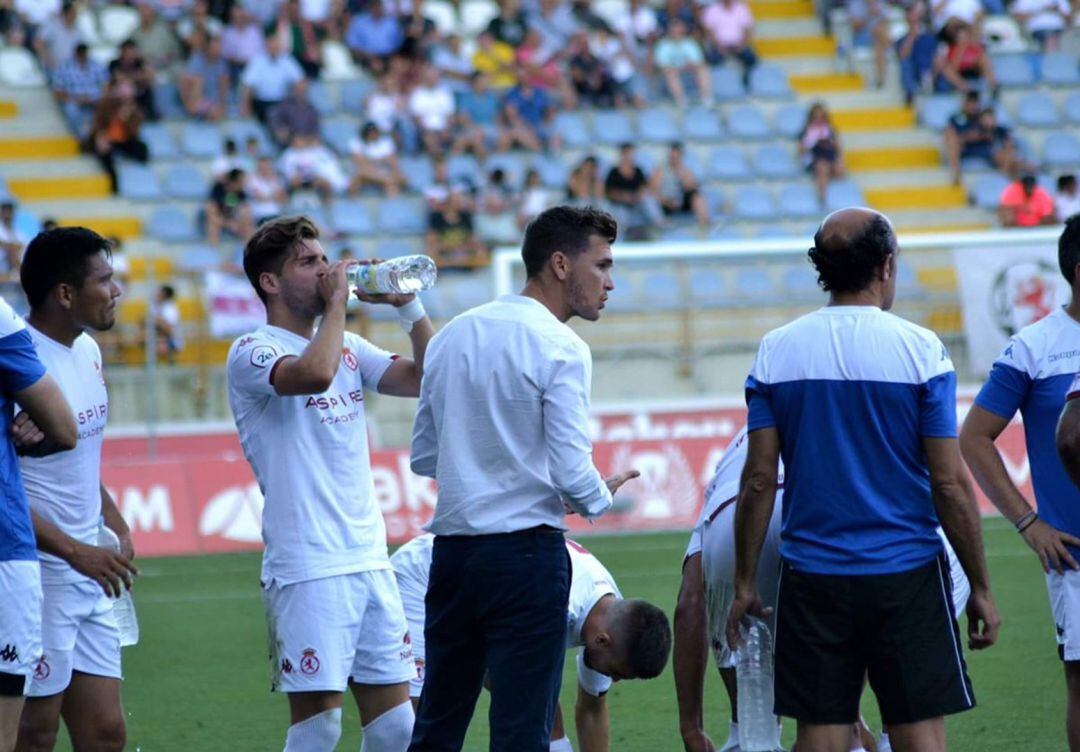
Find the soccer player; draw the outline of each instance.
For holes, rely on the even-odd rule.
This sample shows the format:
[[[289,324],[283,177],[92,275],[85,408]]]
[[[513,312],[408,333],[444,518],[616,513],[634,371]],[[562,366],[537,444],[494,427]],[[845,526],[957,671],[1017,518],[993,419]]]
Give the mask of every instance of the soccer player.
[[[1072,289],[1070,302],[1014,335],[993,366],[964,423],[961,444],[965,458],[981,488],[1039,558],[1044,569],[1067,687],[1066,729],[1070,750],[1080,752],[1080,573],[1077,562],[1080,557],[1080,491],[1069,478],[1055,448],[1055,427],[1073,377],[1080,368],[1080,216],[1069,219],[1059,240],[1058,255],[1060,270]],[[1021,411],[1034,491],[1038,506],[1037,514],[1014,485],[994,444],[1017,410]]]
[[[351,688],[364,729],[362,752],[405,752],[414,722],[407,683],[415,674],[407,626],[388,556],[384,523],[373,491],[363,391],[399,396],[418,395],[424,354],[433,329],[419,300],[411,295],[367,295],[357,291],[360,300],[393,305],[411,340],[414,359],[399,358],[344,330],[348,290],[345,261],[329,265],[315,226],[305,217],[288,217],[264,223],[246,243],[243,262],[245,273],[267,309],[267,324],[235,341],[228,354],[227,373],[230,402],[244,451],[264,495],[262,589],[268,620],[275,689],[288,693],[291,720],[285,752],[331,752],[340,738],[342,694]]]
[[[4,300],[0,297],[0,430],[4,439],[0,442],[0,541],[0,752],[10,752],[14,749],[28,681],[41,654],[41,625],[42,593],[39,563],[32,524],[16,455],[16,446],[29,446],[47,441],[58,450],[70,450],[76,446],[77,432],[74,417],[58,385],[48,374],[38,358],[24,323]],[[13,403],[18,403],[26,414],[12,420]]]
[[[1060,417],[1056,431],[1056,447],[1063,467],[1075,485],[1080,489],[1080,398],[1080,373],[1074,377],[1066,396],[1066,401]]]
[[[936,529],[940,521],[972,585],[967,607],[969,643],[975,650],[994,644],[1000,620],[990,591],[977,508],[956,441],[955,373],[946,349],[933,333],[888,313],[895,297],[898,245],[888,218],[869,209],[845,209],[829,215],[816,233],[810,255],[830,304],[764,336],[747,382],[749,447],[735,513],[736,561],[735,592],[726,629],[729,646],[737,645],[744,615],[766,615],[757,586],[758,560],[774,508],[779,458],[784,457],[785,477],[775,635],[775,713],[797,719],[797,747],[818,752],[847,751],[851,726],[858,721],[863,679],[868,675],[894,748],[901,752],[945,752],[944,715],[974,707],[949,590],[948,563]]]
[[[101,352],[87,331],[107,331],[114,326],[119,288],[113,280],[109,242],[91,230],[68,226],[40,233],[27,247],[19,275],[30,308],[27,330],[48,373],[55,379],[75,414],[79,432],[75,449],[46,455],[48,441],[28,449],[19,461],[41,557],[43,654],[35,668],[20,725],[18,751],[47,752],[54,748],[62,714],[73,744],[77,749],[123,750],[126,734],[121,699],[121,639],[110,598],[131,585],[133,548],[128,528],[100,478],[100,457],[108,407]],[[97,546],[101,519],[122,541],[122,554]]]
[[[575,722],[580,752],[608,752],[610,741],[606,695],[614,681],[625,679],[650,679],[660,674],[666,664],[671,642],[671,632],[667,617],[660,608],[641,600],[624,600],[610,573],[595,556],[578,543],[568,539],[565,546],[571,562],[572,576],[566,624],[566,649],[577,648],[578,695],[575,710]],[[410,682],[410,696],[417,704],[423,687],[425,598],[428,586],[434,536],[426,533],[405,544],[392,555],[391,559],[409,624],[414,658],[417,665],[417,677]],[[550,752],[565,752],[573,750],[563,728],[560,707],[551,734]]]

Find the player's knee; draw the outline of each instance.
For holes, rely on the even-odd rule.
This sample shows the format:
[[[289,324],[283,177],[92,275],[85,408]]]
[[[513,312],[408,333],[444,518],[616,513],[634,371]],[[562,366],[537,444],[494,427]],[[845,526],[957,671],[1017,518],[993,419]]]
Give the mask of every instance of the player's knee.
[[[103,718],[96,723],[92,733],[91,743],[84,747],[93,752],[123,752],[127,740],[126,725],[122,716]],[[83,745],[78,746],[81,750]]]
[[[47,719],[33,718],[28,718],[25,712],[19,724],[18,742],[15,748],[19,752],[50,752],[56,747],[59,727],[59,719],[54,723],[50,723]]]
[[[333,752],[341,735],[341,708],[334,708],[317,714],[289,727],[286,743],[285,752]]]
[[[406,752],[411,739],[415,717],[412,702],[405,702],[389,710],[376,718],[370,723],[363,727],[363,736],[361,752]]]

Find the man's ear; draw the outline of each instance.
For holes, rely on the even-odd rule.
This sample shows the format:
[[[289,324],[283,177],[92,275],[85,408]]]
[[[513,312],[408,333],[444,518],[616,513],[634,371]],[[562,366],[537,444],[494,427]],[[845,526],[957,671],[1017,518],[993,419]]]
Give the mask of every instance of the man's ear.
[[[614,642],[610,633],[601,630],[594,638],[594,642],[597,647],[604,648],[610,648]]]
[[[61,282],[54,288],[53,295],[56,301],[62,309],[69,310],[72,308],[74,295],[76,291],[72,285],[65,282]]]
[[[262,272],[259,277],[259,285],[263,292],[267,294],[278,294],[280,291],[280,284],[277,276],[269,272]]]
[[[565,281],[570,273],[570,259],[566,254],[560,251],[556,251],[551,256],[549,260],[549,265],[556,278],[561,281]]]

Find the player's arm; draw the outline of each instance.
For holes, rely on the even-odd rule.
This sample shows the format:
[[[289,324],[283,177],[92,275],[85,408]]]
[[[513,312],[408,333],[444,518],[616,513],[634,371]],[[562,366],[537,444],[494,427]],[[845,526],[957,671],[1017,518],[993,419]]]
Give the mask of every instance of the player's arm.
[[[745,615],[762,616],[767,614],[757,591],[757,570],[760,554],[773,512],[775,501],[780,453],[780,438],[776,427],[753,430],[748,436],[748,457],[741,476],[735,516],[736,567],[734,580],[735,596],[726,629],[727,640],[734,649],[740,642],[739,625]]]
[[[579,748],[579,752],[609,752],[610,746],[610,734],[608,709],[605,695],[595,696],[587,692],[579,685],[575,710],[575,723]]]
[[[704,684],[708,658],[707,622],[701,561],[703,556],[698,552],[687,558],[683,566],[682,579],[674,615],[674,642],[673,663],[680,731],[686,750],[711,749],[711,743],[704,731],[703,706]]]
[[[129,526],[117,507],[113,498],[105,486],[101,484],[100,490],[102,514],[106,526],[116,534],[120,542],[121,553],[130,560],[134,558],[135,554]]]
[[[423,371],[423,364],[428,345],[435,332],[432,322],[420,306],[416,312],[422,316],[413,323],[408,333],[412,349],[412,359],[399,358],[394,361],[379,381],[378,392],[385,395],[405,397],[419,397]],[[389,297],[406,297],[410,299],[398,307],[402,311],[412,304],[413,296],[385,296]]]
[[[14,392],[15,400],[33,423],[40,430],[41,439],[31,446],[25,447],[22,453],[37,456],[74,449],[77,441],[77,427],[70,407],[59,386],[47,373],[30,386]]]
[[[996,508],[1014,525],[1020,522],[1021,535],[1039,558],[1045,571],[1049,572],[1051,568],[1061,572],[1065,565],[1077,570],[1077,564],[1067,550],[1066,545],[1080,546],[1080,542],[1072,536],[1057,530],[1038,518],[1027,501],[1014,484],[994,443],[1010,420],[974,404],[964,423],[960,436],[960,448],[966,461],[979,485]]]
[[[1075,485],[1080,489],[1080,399],[1073,398],[1067,401],[1059,420],[1056,431],[1056,446],[1062,465]]]
[[[83,543],[65,533],[57,526],[31,509],[31,515],[38,549],[62,559],[78,572],[96,581],[110,597],[119,597],[125,587],[130,588],[133,574],[138,574],[137,568],[124,556],[104,548]]]

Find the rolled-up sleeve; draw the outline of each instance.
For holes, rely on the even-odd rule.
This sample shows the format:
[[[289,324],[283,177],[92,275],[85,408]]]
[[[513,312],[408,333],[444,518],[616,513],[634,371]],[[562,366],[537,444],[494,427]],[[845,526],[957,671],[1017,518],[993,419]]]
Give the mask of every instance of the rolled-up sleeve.
[[[426,374],[421,386],[421,391],[413,428],[410,450],[410,468],[415,474],[432,478],[436,478],[436,473],[438,453],[438,438],[431,403],[430,377]]]

